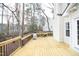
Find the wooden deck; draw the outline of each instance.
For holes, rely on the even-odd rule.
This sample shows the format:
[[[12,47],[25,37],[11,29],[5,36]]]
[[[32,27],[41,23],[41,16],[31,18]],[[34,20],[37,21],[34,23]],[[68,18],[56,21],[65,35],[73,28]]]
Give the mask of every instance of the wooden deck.
[[[26,45],[11,55],[14,56],[74,56],[78,54],[72,50],[69,49],[69,46],[64,43],[59,43],[54,40],[52,36],[47,36],[49,37],[39,37],[35,40],[33,40],[33,39],[29,41]]]

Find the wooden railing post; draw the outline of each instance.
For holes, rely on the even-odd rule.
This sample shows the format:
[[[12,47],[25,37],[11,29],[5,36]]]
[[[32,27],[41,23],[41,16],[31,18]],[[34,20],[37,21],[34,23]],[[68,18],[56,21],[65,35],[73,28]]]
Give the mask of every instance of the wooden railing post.
[[[6,55],[5,54],[4,51],[5,53],[4,49],[4,46],[2,46],[2,56]]]
[[[6,57],[6,43],[5,46],[4,50],[5,50],[4,54]]]
[[[0,45],[0,56],[7,56],[14,52],[17,48],[21,47],[21,37],[17,37],[6,41],[1,42]],[[14,43],[13,44],[13,42],[14,42]],[[13,46],[13,47],[12,48],[12,46]],[[11,49],[10,50],[10,48],[11,48]]]
[[[22,39],[21,41],[22,37],[20,35],[19,43],[19,47],[22,47]]]
[[[0,56],[2,56],[2,46],[0,46]]]

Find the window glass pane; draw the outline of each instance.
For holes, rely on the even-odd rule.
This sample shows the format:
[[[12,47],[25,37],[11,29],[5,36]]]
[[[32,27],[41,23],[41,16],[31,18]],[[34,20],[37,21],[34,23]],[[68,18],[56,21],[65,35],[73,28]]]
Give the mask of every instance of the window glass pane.
[[[67,23],[68,25],[68,30],[70,27],[69,26],[69,22]]]
[[[77,31],[78,43],[79,45],[79,19],[77,22]]]
[[[70,25],[68,21],[66,24],[66,36],[70,36]]]
[[[66,30],[66,36],[70,36],[70,30]]]

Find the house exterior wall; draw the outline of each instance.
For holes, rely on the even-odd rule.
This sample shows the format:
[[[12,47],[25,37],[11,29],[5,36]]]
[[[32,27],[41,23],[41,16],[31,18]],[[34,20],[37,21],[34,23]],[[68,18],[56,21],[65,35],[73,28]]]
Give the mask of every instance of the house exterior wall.
[[[64,20],[62,19],[64,18],[56,14],[60,14],[62,12],[61,8],[61,4],[54,4],[55,6],[54,11],[55,9],[54,14],[53,27],[53,35],[54,39],[55,39],[60,42],[63,42],[64,37],[63,34],[64,31],[63,28],[64,30],[63,25],[64,23],[63,22]]]
[[[78,40],[77,35],[77,20],[79,20],[79,8],[76,8],[78,9],[69,13],[70,10],[71,9],[70,6],[72,7],[74,4],[70,4],[69,9],[66,9],[68,10],[64,13],[68,13],[67,15],[63,16],[59,16],[56,14],[61,14],[63,10],[64,10],[67,5],[65,4],[55,4],[55,6],[54,11],[55,9],[54,14],[53,27],[53,35],[54,39],[55,39],[60,42],[64,42],[68,44],[70,47],[71,48],[78,52],[79,52],[79,45],[77,44]],[[66,36],[66,23],[69,22],[70,24],[70,36],[68,36],[70,37]],[[63,6],[62,7],[62,5],[63,5]]]
[[[70,32],[70,37],[69,38],[65,37],[64,38],[64,39],[70,46],[72,48],[76,51],[79,52],[79,45],[76,43],[78,42],[77,39],[78,41],[77,34],[77,20],[79,20],[79,7],[76,11],[69,13],[68,17],[67,18],[64,22],[67,22],[65,21],[70,22],[71,26],[70,24],[71,27]],[[64,31],[64,33],[65,33],[65,32]]]

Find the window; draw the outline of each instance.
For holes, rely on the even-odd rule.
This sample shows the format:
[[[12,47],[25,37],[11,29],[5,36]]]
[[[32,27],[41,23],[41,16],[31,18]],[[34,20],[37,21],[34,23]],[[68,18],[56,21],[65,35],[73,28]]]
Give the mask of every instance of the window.
[[[78,40],[78,45],[79,43],[79,19],[77,22],[77,28]]]
[[[70,34],[70,25],[68,21],[66,24],[66,36],[68,36],[69,38]]]

